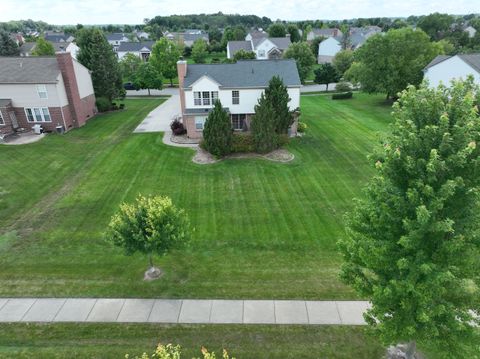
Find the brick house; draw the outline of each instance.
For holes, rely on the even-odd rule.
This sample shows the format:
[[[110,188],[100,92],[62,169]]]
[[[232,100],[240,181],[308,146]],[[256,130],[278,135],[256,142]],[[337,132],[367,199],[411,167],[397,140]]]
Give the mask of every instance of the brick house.
[[[188,137],[196,139],[202,138],[203,127],[206,119],[213,106],[215,100],[219,99],[230,115],[233,130],[240,132],[249,132],[252,117],[255,113],[254,107],[272,77],[279,76],[283,81],[287,89],[290,99],[289,106],[291,111],[297,110],[300,105],[300,92],[301,84],[295,60],[246,60],[231,64],[189,64],[185,61],[178,61],[177,68],[179,81],[181,113],[183,123],[186,128]],[[297,123],[297,115],[290,131],[291,135],[296,135]]]
[[[96,113],[95,97],[89,70],[72,58],[70,53],[59,53],[54,57],[0,57],[0,136],[4,137],[19,131],[29,131],[35,124],[40,124],[46,132],[55,131],[57,126],[63,126],[65,131],[82,126]]]

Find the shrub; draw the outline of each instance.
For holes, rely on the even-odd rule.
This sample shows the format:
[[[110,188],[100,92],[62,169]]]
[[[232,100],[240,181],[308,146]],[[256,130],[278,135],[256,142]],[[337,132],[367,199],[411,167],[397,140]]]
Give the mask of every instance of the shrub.
[[[351,99],[353,97],[353,93],[351,91],[349,92],[337,93],[332,95],[332,100],[347,99]]]
[[[115,111],[119,109],[119,107],[115,104],[114,103],[111,107],[111,110]]]
[[[234,134],[232,141],[232,152],[236,153],[243,152],[253,152],[254,150],[254,142],[253,137],[251,134],[245,133],[237,133],[239,134]]]
[[[352,91],[352,87],[351,86],[348,82],[342,81],[338,83],[337,82],[335,89],[338,92],[350,92]]]
[[[119,105],[119,109],[122,110],[125,108],[125,104],[123,103]]]
[[[110,100],[108,98],[102,97],[100,97],[96,99],[96,106],[99,112],[105,112],[110,110],[111,106]]]
[[[177,119],[175,119],[175,120],[171,122],[170,127],[174,135],[182,135],[186,133],[186,129],[184,127],[183,123],[181,122]]]
[[[288,135],[286,134],[280,134],[282,135],[278,135],[277,141],[278,147],[281,147],[289,143],[290,140]]]
[[[300,121],[298,122],[297,131],[301,133],[305,132],[306,128],[307,130],[307,125],[303,122]]]

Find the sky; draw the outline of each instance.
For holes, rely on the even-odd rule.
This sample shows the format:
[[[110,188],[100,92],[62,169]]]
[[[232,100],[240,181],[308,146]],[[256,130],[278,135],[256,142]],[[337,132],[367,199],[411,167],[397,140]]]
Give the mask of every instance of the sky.
[[[145,18],[151,18],[157,15],[162,15],[202,13],[215,13],[219,11],[228,14],[236,13],[241,14],[252,14],[260,16],[266,16],[273,20],[279,19],[288,20],[323,19],[335,20],[366,17],[406,17],[410,15],[423,15],[435,12],[455,14],[467,14],[480,12],[480,0],[347,0],[212,0],[20,0],[0,0],[0,22],[4,21],[25,19],[42,20],[51,24],[141,24]]]

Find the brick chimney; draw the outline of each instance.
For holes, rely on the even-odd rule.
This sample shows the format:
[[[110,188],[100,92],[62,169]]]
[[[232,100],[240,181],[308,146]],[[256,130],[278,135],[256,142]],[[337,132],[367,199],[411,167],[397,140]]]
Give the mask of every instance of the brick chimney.
[[[185,103],[184,82],[184,77],[186,76],[187,70],[187,61],[183,60],[179,60],[177,63],[177,71],[179,83],[180,102],[181,104],[181,112],[182,117],[185,110]]]
[[[69,104],[69,109],[73,122],[74,127],[80,127],[85,123],[86,119],[86,114],[84,113],[83,106],[80,96],[76,77],[74,69],[73,60],[70,53],[57,53],[56,58],[62,75]]]

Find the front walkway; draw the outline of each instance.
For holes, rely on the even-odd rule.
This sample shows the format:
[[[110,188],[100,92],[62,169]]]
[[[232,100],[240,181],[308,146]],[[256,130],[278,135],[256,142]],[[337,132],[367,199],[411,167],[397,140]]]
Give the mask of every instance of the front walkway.
[[[280,300],[206,300],[180,299],[176,300],[162,299],[109,299],[75,298],[0,298],[0,322],[99,322],[120,323],[135,322],[139,323],[218,324],[282,324],[327,325],[365,325],[362,314],[369,306],[369,302],[361,301],[324,301]]]

